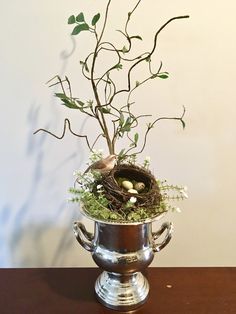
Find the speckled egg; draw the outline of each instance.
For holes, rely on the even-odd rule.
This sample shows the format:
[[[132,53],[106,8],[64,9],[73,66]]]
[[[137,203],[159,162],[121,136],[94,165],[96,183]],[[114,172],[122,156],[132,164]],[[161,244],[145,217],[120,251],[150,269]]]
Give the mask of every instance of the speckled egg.
[[[142,182],[137,182],[134,186],[135,190],[137,190],[139,192],[143,191],[145,188],[145,184]]]

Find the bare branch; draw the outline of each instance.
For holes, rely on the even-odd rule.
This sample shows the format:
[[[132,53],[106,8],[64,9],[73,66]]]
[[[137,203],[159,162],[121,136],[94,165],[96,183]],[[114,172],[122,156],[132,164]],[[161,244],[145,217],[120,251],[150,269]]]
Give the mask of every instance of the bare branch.
[[[179,19],[189,18],[188,14],[184,16],[180,16],[174,17],[170,19],[164,24],[162,25],[156,33],[154,37],[154,42],[153,47],[151,51],[148,55],[147,57],[144,57],[140,59],[131,66],[128,72],[128,85],[126,89],[122,89],[117,91],[116,93],[110,101],[111,102],[113,101],[114,97],[123,92],[129,92],[131,89],[131,73],[134,68],[140,63],[146,60],[151,57],[154,52],[156,48],[157,42],[157,38],[161,31],[169,24],[173,21]]]
[[[95,65],[98,51],[100,42],[101,42],[105,29],[107,22],[108,13],[111,0],[109,0],[106,7],[105,18],[102,30],[100,36],[97,40],[97,43],[94,51],[92,63],[91,72],[91,81],[92,87],[97,105],[99,107],[102,105],[99,97],[97,87],[95,83],[94,77]],[[96,116],[97,119],[103,132],[107,142],[108,147],[110,154],[114,154],[114,147],[112,147],[112,143],[110,138],[109,131],[107,125],[106,120],[102,111],[95,110]]]
[[[72,131],[69,119],[66,118],[64,121],[64,126],[63,131],[61,136],[59,136],[45,129],[41,128],[35,131],[33,134],[36,134],[41,131],[45,132],[56,138],[61,140],[65,135],[66,131],[66,128],[68,124],[68,128],[70,132],[70,133],[77,137],[81,138],[85,138],[87,145],[90,151],[92,151],[92,147],[91,147],[87,136],[85,135],[81,135],[76,133]]]
[[[96,138],[91,147],[92,151],[94,147],[100,137],[104,135],[101,133],[96,137]]]
[[[109,0],[106,7],[105,18],[102,30],[100,36],[98,40],[98,46],[99,44],[100,43],[104,33],[106,27],[108,15],[109,8],[111,1],[112,0]]]
[[[68,85],[69,90],[70,98],[72,98],[72,94],[71,85],[69,80],[67,76],[65,76],[65,79]]]
[[[183,105],[183,112],[181,116],[179,117],[162,117],[158,118],[148,125],[147,128],[146,132],[145,132],[143,145],[140,151],[139,151],[134,154],[138,154],[142,153],[146,145],[147,139],[148,134],[152,128],[153,128],[156,123],[162,120],[176,120],[181,122],[184,129],[185,127],[185,123],[183,119],[186,111],[185,107]]]

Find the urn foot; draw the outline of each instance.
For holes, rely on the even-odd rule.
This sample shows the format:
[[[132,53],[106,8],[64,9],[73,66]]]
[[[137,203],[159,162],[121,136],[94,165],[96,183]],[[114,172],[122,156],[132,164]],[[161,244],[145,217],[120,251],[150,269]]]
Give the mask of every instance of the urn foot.
[[[129,311],[135,309],[143,304],[146,300],[148,296],[149,290],[149,285],[147,279],[143,276],[141,272],[138,272],[122,275],[121,274],[104,271],[97,279],[95,285],[95,290],[98,301],[107,307],[114,310],[125,311]]]

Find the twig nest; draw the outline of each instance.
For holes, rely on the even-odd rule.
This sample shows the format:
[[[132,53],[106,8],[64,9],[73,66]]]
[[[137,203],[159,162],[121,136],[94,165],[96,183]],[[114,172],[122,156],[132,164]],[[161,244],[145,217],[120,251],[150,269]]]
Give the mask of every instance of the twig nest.
[[[119,164],[114,167],[109,174],[102,177],[101,182],[103,186],[105,196],[110,201],[109,208],[115,211],[124,210],[127,203],[130,200],[131,194],[135,194],[135,198],[138,200],[135,203],[135,207],[152,209],[157,207],[160,205],[161,197],[159,188],[155,178],[151,173],[151,172],[144,168],[129,164]],[[131,192],[127,188],[129,184],[130,187],[132,183],[133,187],[130,189],[136,192]],[[130,183],[125,183],[126,189],[124,186],[125,181]]]

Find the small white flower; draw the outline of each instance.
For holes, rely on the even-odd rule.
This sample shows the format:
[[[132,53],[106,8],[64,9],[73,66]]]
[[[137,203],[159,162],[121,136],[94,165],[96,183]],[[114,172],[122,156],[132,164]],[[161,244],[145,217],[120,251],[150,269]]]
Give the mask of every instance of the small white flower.
[[[84,177],[85,181],[92,183],[96,180],[95,179],[92,173],[89,172],[85,174]]]
[[[179,207],[175,207],[175,211],[178,213],[181,213],[181,209]]]
[[[103,151],[102,149],[96,150],[94,149],[91,154],[89,158],[91,164],[92,163],[93,163],[101,159],[102,157],[103,159]]]
[[[73,173],[73,176],[79,176],[80,174],[81,173],[77,170],[76,169]]]
[[[134,204],[135,202],[136,204],[137,198],[135,197],[131,197],[129,201],[129,202]]]
[[[180,192],[183,197],[187,199],[188,197],[187,192],[186,194],[185,190],[181,190]]]
[[[104,186],[100,184],[98,185],[97,186],[97,190],[99,190]]]

